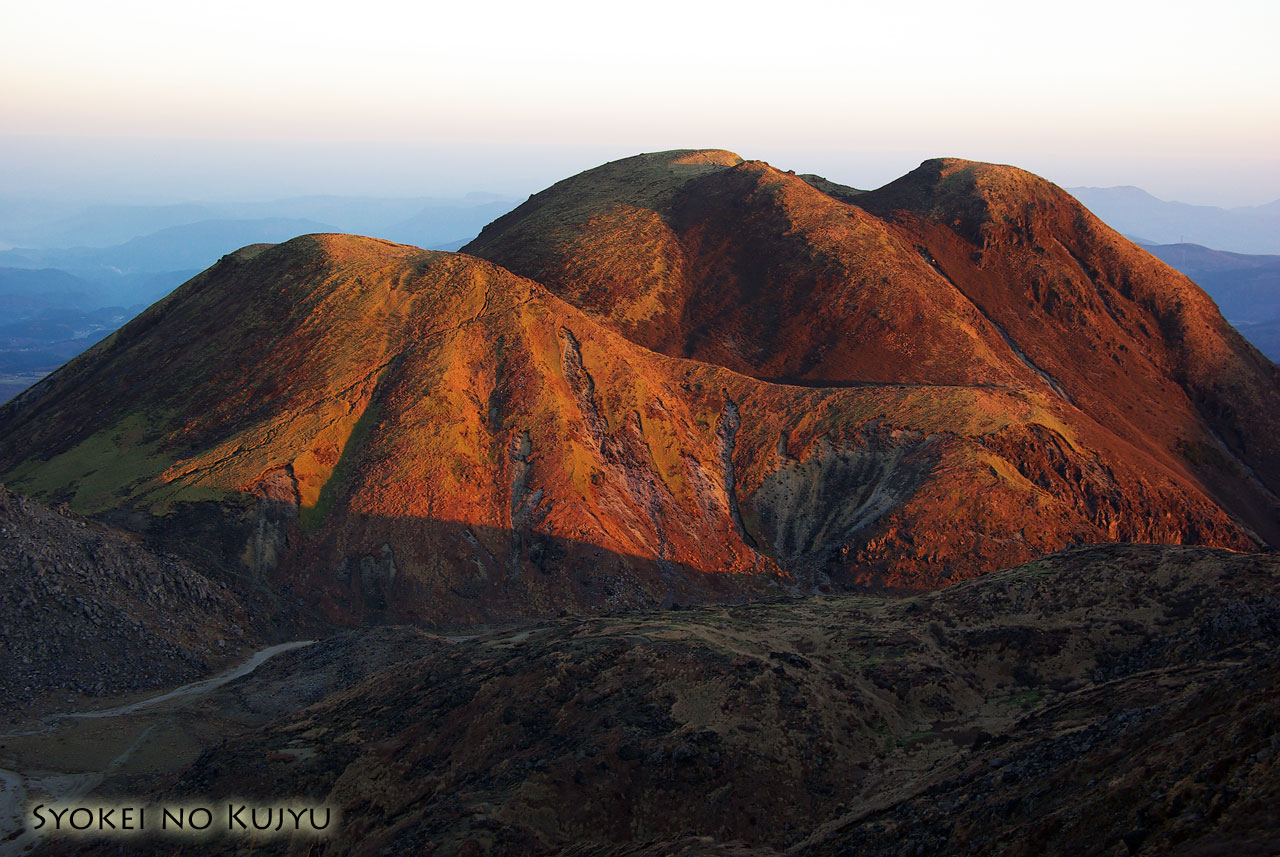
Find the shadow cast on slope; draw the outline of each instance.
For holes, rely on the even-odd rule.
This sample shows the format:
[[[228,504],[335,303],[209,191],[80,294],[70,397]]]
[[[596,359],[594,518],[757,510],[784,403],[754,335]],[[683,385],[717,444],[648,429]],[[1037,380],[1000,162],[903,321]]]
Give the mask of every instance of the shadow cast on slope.
[[[539,532],[428,518],[346,515],[309,532],[300,525],[296,505],[265,500],[257,503],[185,503],[167,516],[113,515],[116,521],[139,532],[159,549],[185,555],[217,577],[229,574],[268,603],[275,615],[347,625],[406,623],[443,629],[513,619],[743,601],[784,594],[798,583],[763,554],[752,573],[709,572],[664,559],[617,552],[588,541]]]

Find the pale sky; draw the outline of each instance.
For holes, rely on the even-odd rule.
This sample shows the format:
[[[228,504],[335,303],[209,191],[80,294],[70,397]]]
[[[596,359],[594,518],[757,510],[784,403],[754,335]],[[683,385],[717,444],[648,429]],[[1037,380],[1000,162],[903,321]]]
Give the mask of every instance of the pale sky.
[[[297,192],[527,192],[604,160],[658,149],[715,146],[862,187],[879,185],[932,156],[949,155],[1021,165],[1065,186],[1135,184],[1165,198],[1225,205],[1257,204],[1280,198],[1280,1],[1260,0],[1205,2],[876,2],[700,3],[485,2],[445,7],[432,2],[239,0],[197,4],[138,0],[44,0],[7,5],[0,33],[0,193],[36,194],[43,188],[177,196]]]

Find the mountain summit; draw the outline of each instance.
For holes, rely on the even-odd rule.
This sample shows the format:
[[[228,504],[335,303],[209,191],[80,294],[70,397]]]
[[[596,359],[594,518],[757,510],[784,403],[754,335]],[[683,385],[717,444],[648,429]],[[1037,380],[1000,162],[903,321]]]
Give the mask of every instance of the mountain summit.
[[[1017,168],[950,159],[933,160],[875,192],[824,193],[824,180],[787,174],[760,162],[716,159],[717,168],[685,166],[703,153],[675,152],[623,160],[561,182],[488,226],[465,250],[536,279],[637,342],[664,353],[717,363],[760,378],[807,385],[902,383],[990,386],[1046,393],[1176,471],[1190,477],[1267,541],[1280,540],[1280,432],[1280,372],[1224,321],[1211,300],[1194,284],[1103,224],[1061,188]]]
[[[0,411],[0,473],[11,488],[107,518],[197,559],[246,573],[339,621],[463,622],[518,615],[740,598],[773,589],[826,591],[863,583],[927,589],[1018,563],[1071,544],[1107,541],[1196,543],[1241,549],[1278,541],[1280,375],[1230,328],[1195,285],[1105,227],[1061,190],[1019,169],[939,160],[869,193],[713,150],[654,153],[609,164],[559,183],[492,224],[459,255],[351,236],[315,235],[233,253]]]

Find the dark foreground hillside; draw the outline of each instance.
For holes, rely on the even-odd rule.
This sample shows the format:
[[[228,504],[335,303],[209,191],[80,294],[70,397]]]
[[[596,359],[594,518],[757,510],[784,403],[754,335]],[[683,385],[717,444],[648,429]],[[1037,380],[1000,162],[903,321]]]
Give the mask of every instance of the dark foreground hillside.
[[[255,843],[253,854],[885,854],[1273,854],[1280,786],[1279,694],[1280,558],[1190,548],[1117,545],[1073,550],[937,592],[908,598],[832,597],[555,622],[450,640],[407,630],[364,631],[289,654],[207,704],[208,715],[294,690],[297,711],[277,712],[205,753],[178,774],[120,776],[105,785],[134,795],[143,783],[169,803],[190,795],[321,799],[342,809],[341,834],[320,842],[280,839]],[[359,679],[348,674],[368,634],[399,658]],[[183,854],[249,854],[244,839],[182,843]],[[334,688],[317,701],[295,691],[309,685]],[[155,853],[179,853],[176,842],[159,840]],[[86,853],[120,853],[107,843]]]
[[[264,623],[228,585],[205,576],[177,557],[156,553],[128,534],[61,510],[53,511],[0,487],[0,707],[9,715],[58,695],[60,705],[68,693],[94,697],[160,687],[199,678],[258,640]]]

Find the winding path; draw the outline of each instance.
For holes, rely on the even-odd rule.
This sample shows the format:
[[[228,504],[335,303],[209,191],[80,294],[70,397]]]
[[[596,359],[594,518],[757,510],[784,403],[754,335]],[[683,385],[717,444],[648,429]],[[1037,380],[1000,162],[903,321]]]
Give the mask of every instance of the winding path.
[[[36,832],[23,827],[28,791],[37,790],[55,801],[66,801],[82,796],[98,785],[108,773],[124,763],[145,740],[153,727],[146,730],[127,748],[113,759],[102,772],[79,775],[60,775],[28,776],[16,771],[0,769],[0,857],[17,857],[34,849],[42,836]],[[40,729],[0,736],[0,738],[54,731],[56,721],[74,718],[106,718],[124,716],[168,702],[201,697],[221,686],[251,673],[272,657],[289,650],[313,644],[313,639],[278,644],[258,651],[242,664],[212,677],[194,682],[137,702],[108,709],[55,714],[42,718],[43,725]]]

